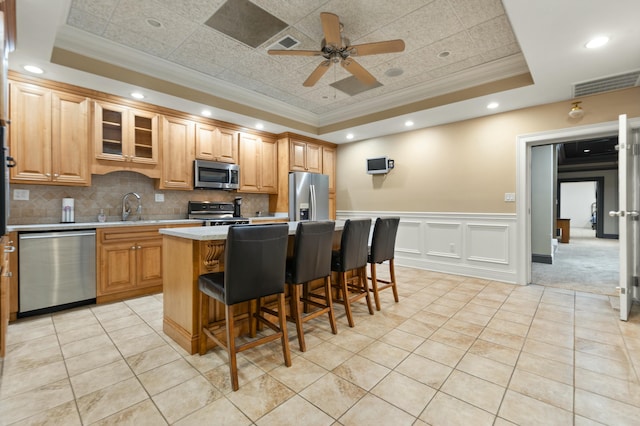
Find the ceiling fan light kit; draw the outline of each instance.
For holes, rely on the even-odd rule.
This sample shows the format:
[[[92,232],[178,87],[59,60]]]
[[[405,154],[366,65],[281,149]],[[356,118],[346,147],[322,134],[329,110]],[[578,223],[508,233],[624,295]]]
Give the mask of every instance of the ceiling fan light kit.
[[[272,55],[297,56],[322,56],[325,60],[320,63],[304,82],[302,86],[313,87],[327,71],[333,63],[339,63],[345,69],[365,85],[371,85],[377,82],[376,78],[353,58],[354,57],[387,53],[403,52],[405,47],[404,41],[399,39],[355,45],[351,45],[349,39],[341,34],[343,28],[338,16],[332,13],[324,12],[320,14],[324,37],[319,51],[307,50],[268,50],[268,54]]]

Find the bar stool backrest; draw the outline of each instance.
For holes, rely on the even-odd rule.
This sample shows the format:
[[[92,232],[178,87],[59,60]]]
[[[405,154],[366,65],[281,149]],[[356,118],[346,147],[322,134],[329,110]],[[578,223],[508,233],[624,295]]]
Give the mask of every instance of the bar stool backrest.
[[[346,220],[342,233],[341,242],[340,253],[337,265],[337,270],[343,272],[363,267],[367,265],[368,251],[368,240],[371,224],[371,219],[356,219],[352,220]]]
[[[230,305],[282,292],[284,291],[286,259],[288,238],[288,224],[272,224],[244,226],[230,226],[226,241],[224,266],[225,304]]]
[[[294,247],[294,253],[287,270],[286,282],[293,284],[298,283],[305,283],[320,278],[325,277],[331,274],[331,259],[333,235],[335,227],[335,222],[331,221],[323,221],[319,222],[301,222],[297,225]]]
[[[387,260],[394,258],[396,236],[400,219],[399,217],[388,217],[386,218],[377,218],[374,228],[369,260],[370,263],[381,263]]]

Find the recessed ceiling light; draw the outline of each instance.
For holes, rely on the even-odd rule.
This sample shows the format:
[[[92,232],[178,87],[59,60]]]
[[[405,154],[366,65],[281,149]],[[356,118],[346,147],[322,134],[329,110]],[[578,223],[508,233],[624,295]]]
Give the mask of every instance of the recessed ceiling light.
[[[265,126],[261,123],[257,123],[255,127],[256,127],[256,129],[262,130],[264,127]]]
[[[31,73],[38,74],[42,74],[44,71],[40,68],[36,66],[32,65],[27,65],[23,67],[25,70]]]
[[[138,99],[144,99],[145,96],[142,93],[138,92],[132,92],[131,95],[133,98]]]
[[[442,51],[436,55],[440,58],[444,58],[448,57],[451,53],[450,51],[444,50],[446,51]]]
[[[161,22],[157,20],[152,18],[148,18],[147,20],[146,18],[146,23],[151,26],[155,28],[159,28],[163,26]]]
[[[588,153],[592,150],[588,149],[584,149],[583,151],[584,153]]]
[[[212,113],[210,110],[202,110],[201,114],[204,116],[209,117],[213,114]]]
[[[586,48],[593,49],[601,47],[608,43],[609,39],[607,36],[599,36],[590,40],[585,46]]]
[[[404,72],[404,70],[400,68],[391,68],[387,70],[386,70],[384,74],[388,77],[396,77],[402,75]]]
[[[405,123],[406,128],[407,127],[410,127],[414,125],[414,122],[410,120],[407,120]]]
[[[346,135],[346,139],[350,140],[354,138],[354,135],[351,133],[350,133]]]
[[[490,102],[487,106],[488,109],[494,109],[498,107],[499,105],[499,103],[497,102]]]

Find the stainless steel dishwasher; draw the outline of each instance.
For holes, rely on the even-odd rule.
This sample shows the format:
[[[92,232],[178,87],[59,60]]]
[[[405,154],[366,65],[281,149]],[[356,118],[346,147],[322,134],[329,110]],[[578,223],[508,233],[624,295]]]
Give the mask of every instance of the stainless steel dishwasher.
[[[29,233],[20,233],[18,250],[19,258],[19,309],[18,316],[26,316],[49,312],[89,303],[95,303],[96,295],[96,230],[75,230],[73,231],[64,231]]]

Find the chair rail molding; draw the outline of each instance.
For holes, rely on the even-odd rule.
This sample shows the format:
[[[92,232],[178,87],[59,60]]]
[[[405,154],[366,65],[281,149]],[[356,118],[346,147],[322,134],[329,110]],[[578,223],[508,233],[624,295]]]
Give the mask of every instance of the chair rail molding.
[[[399,216],[400,220],[395,247],[395,265],[413,267],[421,269],[517,284],[516,253],[516,241],[517,219],[516,214],[488,213],[422,212],[374,211],[355,211],[337,210],[337,219],[371,218],[373,224],[377,217]]]

